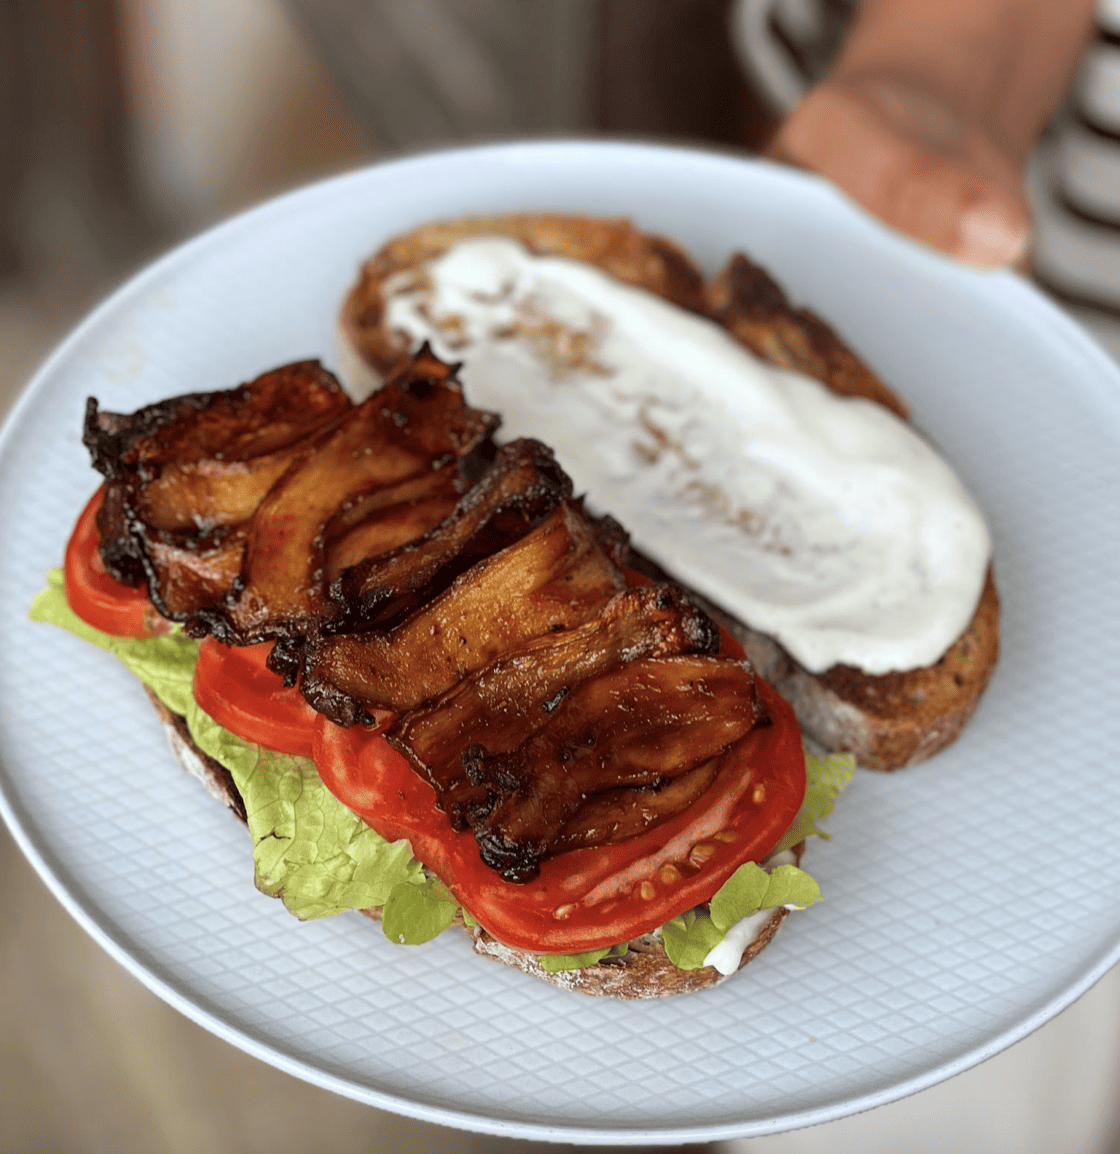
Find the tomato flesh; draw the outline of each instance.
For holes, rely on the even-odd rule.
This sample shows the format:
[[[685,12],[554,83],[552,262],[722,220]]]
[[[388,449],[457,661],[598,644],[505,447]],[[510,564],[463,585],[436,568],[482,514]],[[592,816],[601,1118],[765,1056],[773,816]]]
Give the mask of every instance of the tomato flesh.
[[[83,510],[67,544],[64,565],[66,595],[72,611],[87,624],[103,632],[119,637],[140,637],[150,635],[158,630],[158,616],[149,604],[146,586],[132,587],[117,582],[105,569],[99,552],[100,538],[95,520],[103,499],[103,487],[93,495]]]
[[[716,781],[693,805],[648,832],[618,844],[568,852],[543,861],[538,878],[526,884],[509,883],[482,861],[472,832],[457,833],[436,805],[436,793],[384,739],[359,727],[343,729],[320,717],[316,723],[315,761],[322,780],[334,794],[387,840],[409,839],[414,856],[436,873],[455,897],[492,935],[511,946],[539,952],[576,953],[624,942],[660,926],[673,917],[707,900],[743,863],[764,857],[792,823],[804,797],[804,759],[799,730],[789,706],[767,684],[759,682],[759,694],[773,722],[750,733],[728,753]]]
[[[280,677],[267,668],[266,661],[272,646],[271,642],[241,647],[230,647],[208,637],[201,642],[193,683],[194,699],[210,717],[240,738],[277,751],[308,757],[312,756],[315,719],[319,717],[296,688],[285,687]]]

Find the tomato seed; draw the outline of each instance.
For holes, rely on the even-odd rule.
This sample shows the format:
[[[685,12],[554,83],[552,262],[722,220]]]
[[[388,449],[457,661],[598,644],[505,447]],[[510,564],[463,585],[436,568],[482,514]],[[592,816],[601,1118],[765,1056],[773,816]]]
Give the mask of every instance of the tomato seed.
[[[715,852],[715,847],[708,843],[698,843],[692,847],[689,856],[689,860],[693,865],[698,867],[708,860]]]

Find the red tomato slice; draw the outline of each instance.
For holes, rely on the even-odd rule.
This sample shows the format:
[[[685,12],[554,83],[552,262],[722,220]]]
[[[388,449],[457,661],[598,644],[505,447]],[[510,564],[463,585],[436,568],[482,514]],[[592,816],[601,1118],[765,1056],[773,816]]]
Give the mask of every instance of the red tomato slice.
[[[242,739],[282,752],[311,757],[313,750],[314,725],[318,716],[296,688],[285,687],[280,677],[267,668],[266,659],[272,647],[271,642],[241,647],[230,647],[208,637],[201,642],[194,676],[193,689],[195,700],[210,717]]]
[[[74,613],[89,625],[111,635],[123,637],[147,636],[158,630],[159,617],[149,603],[146,586],[130,587],[118,582],[106,572],[99,551],[100,540],[96,524],[96,516],[102,502],[103,489],[98,489],[82,512],[67,544],[64,565],[66,597]]]
[[[707,899],[745,862],[762,858],[788,829],[801,805],[805,787],[804,757],[799,730],[790,706],[761,680],[757,687],[773,723],[753,731],[730,751],[715,782],[691,807],[644,834],[615,845],[568,852],[544,861],[538,878],[526,884],[509,883],[482,861],[472,832],[457,833],[435,803],[436,793],[382,737],[358,727],[343,729],[319,716],[316,725],[315,762],[323,782],[340,800],[388,840],[409,839],[415,857],[435,872],[456,898],[492,935],[511,946],[546,953],[578,953],[626,941],[649,931]]]

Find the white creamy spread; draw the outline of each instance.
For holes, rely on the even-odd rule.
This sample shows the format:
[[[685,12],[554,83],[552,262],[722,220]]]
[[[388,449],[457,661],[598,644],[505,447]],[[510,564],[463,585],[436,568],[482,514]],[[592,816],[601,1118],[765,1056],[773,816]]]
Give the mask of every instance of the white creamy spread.
[[[470,404],[502,414],[501,439],[532,435],[548,443],[593,507],[614,514],[631,533],[636,545],[677,577],[757,630],[773,635],[805,668],[817,673],[842,662],[875,674],[933,664],[967,627],[980,596],[991,551],[986,526],[974,503],[947,465],[906,423],[876,403],[839,396],[803,374],[764,365],[717,325],[579,262],[532,255],[518,243],[498,237],[462,241],[420,269],[401,273],[386,284],[386,327],[430,343],[441,358],[465,361],[461,376]]]
[[[712,949],[704,958],[703,965],[713,967],[725,976],[735,973],[739,968],[744,951],[756,940],[775,913],[774,908],[763,908],[745,917],[728,930],[723,941]],[[796,855],[791,851],[785,851],[767,860],[764,865],[768,872],[783,864],[796,864]],[[799,907],[789,906],[791,910]]]

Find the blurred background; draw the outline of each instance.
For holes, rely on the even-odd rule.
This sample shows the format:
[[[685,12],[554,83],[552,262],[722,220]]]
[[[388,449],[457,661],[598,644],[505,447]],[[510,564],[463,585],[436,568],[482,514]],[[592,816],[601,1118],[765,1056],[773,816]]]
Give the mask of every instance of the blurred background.
[[[524,135],[611,133],[757,152],[764,148],[801,83],[822,71],[843,34],[852,3],[780,4],[763,29],[778,53],[760,57],[742,42],[757,5],[720,0],[36,0],[0,0],[0,407],[5,411],[59,338],[115,285],[168,247],[233,212],[300,183],[402,151],[458,141]],[[527,1152],[548,1147],[461,1134],[388,1115],[317,1090],[248,1057],[176,1014],[102,953],[66,915],[0,829],[0,1150],[26,1152],[349,1151],[374,1150]],[[901,1103],[810,1131],[722,1145],[719,1150],[771,1154],[898,1150],[1119,1152],[1120,977],[1113,973],[1054,1022],[982,1067]],[[1094,288],[1103,281],[1120,285],[1120,250],[1107,219],[1081,211],[1048,177],[1053,157],[1093,142],[1074,97],[1062,115],[1086,140],[1053,130],[1037,158],[1033,180],[1041,241],[1038,280],[1118,354],[1120,330],[1112,302]]]

